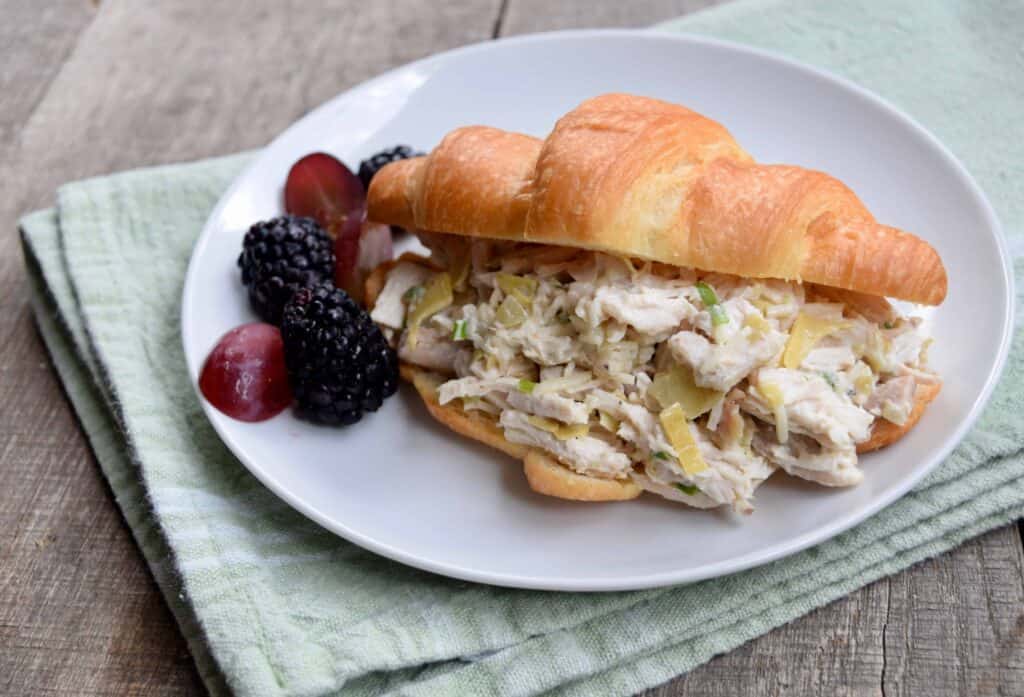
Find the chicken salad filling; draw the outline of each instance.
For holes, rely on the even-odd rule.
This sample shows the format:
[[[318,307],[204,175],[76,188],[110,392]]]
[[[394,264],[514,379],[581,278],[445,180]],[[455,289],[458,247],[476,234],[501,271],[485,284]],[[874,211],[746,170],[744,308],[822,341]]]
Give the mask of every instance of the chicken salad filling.
[[[728,506],[750,512],[754,490],[777,469],[828,486],[852,486],[862,479],[855,448],[869,438],[876,418],[904,424],[913,410],[916,385],[938,379],[926,368],[928,340],[920,329],[920,320],[891,314],[880,323],[799,283],[701,272],[577,249],[420,233],[435,268],[400,260],[389,273],[371,314],[396,346],[401,360],[443,375],[438,401],[489,415],[502,430],[507,440],[543,450],[573,471],[598,478],[631,479],[648,491],[701,508]]]

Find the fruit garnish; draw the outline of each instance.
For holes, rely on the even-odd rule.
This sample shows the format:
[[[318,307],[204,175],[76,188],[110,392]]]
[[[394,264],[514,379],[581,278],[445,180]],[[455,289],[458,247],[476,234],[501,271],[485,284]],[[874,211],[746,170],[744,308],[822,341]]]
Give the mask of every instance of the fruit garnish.
[[[283,411],[292,401],[284,355],[284,349],[281,332],[273,325],[262,323],[252,323],[239,326],[223,336],[206,359],[199,376],[199,387],[202,394],[213,406],[230,417],[247,422],[256,422],[268,419]]]
[[[365,207],[365,189],[358,177],[336,158],[326,153],[313,153],[298,160],[289,171],[285,186],[285,209],[290,214],[314,218],[326,229],[354,211]]]
[[[317,220],[334,240],[334,282],[359,303],[363,302],[365,277],[379,264],[392,258],[393,252],[391,227],[366,221],[366,197],[364,185],[345,165],[332,156],[324,153],[314,153],[301,158],[290,170],[285,187],[285,205],[289,213],[311,216]]]
[[[424,155],[424,153],[414,151],[409,145],[400,145],[381,151],[360,163],[358,175],[367,192],[374,175],[382,168],[388,164],[400,160]]]
[[[243,239],[243,250],[238,260],[243,284],[247,289],[251,305],[261,319],[272,324],[279,324],[284,305],[296,290],[332,278],[335,269],[334,242],[319,224],[310,217],[282,216],[271,220],[253,224]]]
[[[360,209],[351,213],[338,223],[329,231],[334,237],[334,252],[336,261],[334,279],[336,285],[346,291],[353,299],[362,304],[364,300],[364,288],[365,280],[369,273],[381,263],[393,257],[392,234],[389,226],[371,222],[366,219],[365,209]]]
[[[376,411],[398,388],[398,358],[375,323],[347,294],[328,283],[297,291],[285,308],[281,331],[283,337],[285,359],[296,402],[298,416],[314,422],[331,425],[350,425],[360,420],[365,412]]]

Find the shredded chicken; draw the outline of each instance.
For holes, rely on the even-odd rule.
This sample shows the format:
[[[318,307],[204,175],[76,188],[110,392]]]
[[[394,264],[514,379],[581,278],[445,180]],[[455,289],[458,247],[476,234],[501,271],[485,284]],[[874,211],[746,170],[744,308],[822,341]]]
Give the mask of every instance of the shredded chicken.
[[[501,415],[499,423],[503,429],[507,439],[513,442],[540,448],[555,456],[561,462],[577,472],[605,478],[623,478],[630,472],[631,462],[628,456],[602,440],[589,436],[578,436],[562,440],[530,423],[528,414],[512,409],[506,409]]]
[[[850,447],[869,438],[873,416],[854,404],[846,397],[837,393],[823,376],[805,371],[782,368],[763,368],[750,378],[756,389],[749,391],[742,408],[767,422],[777,424],[778,413],[774,405],[766,399],[764,386],[772,385],[781,393],[782,403],[790,431],[811,436],[824,444],[835,447]]]
[[[850,486],[858,484],[863,478],[862,472],[857,466],[856,448],[850,447],[827,450],[811,438],[799,436],[791,437],[786,444],[778,443],[774,438],[759,431],[752,440],[752,449],[780,467],[788,473],[827,486]]]
[[[415,346],[411,346],[407,338],[399,346],[398,355],[404,361],[444,374],[453,374],[457,355],[460,351],[460,347],[447,339],[447,333],[432,327],[422,327],[419,331]]]
[[[554,394],[527,394],[517,390],[508,393],[507,400],[510,406],[515,409],[556,420],[566,424],[587,424],[589,420],[590,410],[584,403]]]
[[[578,473],[602,478],[631,478],[646,490],[697,507],[730,506],[739,511],[751,511],[755,489],[777,469],[826,486],[852,486],[863,478],[855,453],[879,417],[902,425],[913,409],[916,385],[938,380],[926,365],[927,344],[918,322],[889,313],[868,318],[835,302],[811,302],[800,284],[774,280],[754,280],[645,263],[582,250],[486,240],[445,240],[443,235],[421,234],[437,265],[451,270],[453,296],[420,324],[413,348],[405,328],[412,303],[435,271],[400,262],[389,274],[371,317],[394,331],[400,358],[449,377],[439,388],[439,400],[493,415],[508,440],[541,449]],[[690,442],[679,442],[679,424],[665,421],[674,402],[676,419],[685,405]]]
[[[916,386],[914,378],[909,375],[890,379],[878,385],[863,407],[871,413],[884,418],[898,425],[903,425],[913,409]]]
[[[688,330],[677,333],[667,341],[672,354],[677,361],[693,369],[696,385],[726,392],[746,377],[752,370],[769,362],[781,351],[785,344],[786,334],[774,330],[755,338],[738,331],[722,344],[714,343],[698,332]]]
[[[826,345],[827,340],[821,342],[818,347],[811,350],[801,363],[801,369],[822,373],[848,370],[856,363],[858,359],[853,347],[847,344],[837,345]]]
[[[683,285],[664,282],[656,277],[648,275],[636,281],[630,279],[617,281],[610,285],[576,284],[572,294],[576,304],[575,314],[590,326],[599,326],[603,321],[611,319],[649,336],[661,336],[676,329],[683,320],[695,316],[697,311],[687,300]]]
[[[371,319],[378,324],[393,329],[401,329],[404,325],[406,314],[406,305],[403,300],[403,296],[411,289],[423,283],[431,274],[430,270],[421,265],[409,262],[399,262],[388,274],[386,285],[376,299],[371,315]]]

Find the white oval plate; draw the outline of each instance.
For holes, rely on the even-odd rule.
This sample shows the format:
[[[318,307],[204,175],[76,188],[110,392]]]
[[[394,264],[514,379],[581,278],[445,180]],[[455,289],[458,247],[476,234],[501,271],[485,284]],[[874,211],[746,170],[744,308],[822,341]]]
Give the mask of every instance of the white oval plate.
[[[559,590],[624,590],[688,582],[746,569],[788,555],[834,536],[898,498],[946,456],[974,422],[998,378],[1008,348],[1012,311],[1012,276],[997,219],[982,193],[956,159],[932,136],[906,116],[852,83],[766,53],[719,41],[641,31],[581,31],[521,37],[459,49],[394,70],[338,96],[301,119],[269,145],[227,191],[209,219],[192,256],[183,297],[182,337],[192,380],[221,334],[253,319],[235,265],[244,231],[253,223],[282,213],[282,186],[290,165],[307,152],[327,150],[355,169],[361,159],[398,142],[429,150],[453,127],[478,123],[544,136],[558,117],[587,97],[610,91],[625,91],[681,103],[722,122],[757,159],[820,168],[847,182],[883,222],[916,232],[937,247],[949,270],[950,293],[942,308],[925,313],[936,341],[930,354],[946,385],[917,428],[895,446],[862,458],[866,481],[851,490],[828,490],[777,475],[758,491],[753,516],[697,511],[650,496],[626,503],[580,505],[530,493],[518,463],[435,424],[407,385],[379,411],[347,430],[315,427],[286,414],[258,425],[236,422],[202,403],[209,419],[226,444],[259,480],[307,517],[352,542],[406,564],[461,579],[516,587]]]

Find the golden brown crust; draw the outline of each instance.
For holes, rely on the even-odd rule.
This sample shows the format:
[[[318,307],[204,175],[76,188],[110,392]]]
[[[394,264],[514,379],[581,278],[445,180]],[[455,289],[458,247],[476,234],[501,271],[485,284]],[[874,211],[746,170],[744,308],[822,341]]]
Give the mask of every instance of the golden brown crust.
[[[490,446],[515,458],[524,458],[528,451],[527,447],[506,440],[501,429],[494,420],[479,412],[467,412],[455,405],[440,405],[437,399],[436,390],[445,378],[403,362],[400,369],[402,377],[413,385],[423,400],[430,414],[438,421],[457,433]]]
[[[524,458],[524,472],[531,488],[539,493],[564,499],[589,502],[602,501],[618,501],[636,498],[642,493],[641,487],[631,480],[603,479],[581,475],[568,469],[540,451],[530,450]]]
[[[407,159],[388,165],[389,174],[382,178],[379,171],[373,178],[368,196],[370,214],[374,220],[391,220],[402,227],[501,238],[517,239],[524,227],[530,199],[524,192],[530,183],[541,142],[529,136],[481,126],[458,128],[448,134],[428,157]]]
[[[947,278],[941,261],[932,246],[909,233],[879,224],[850,189],[827,174],[794,166],[756,164],[720,124],[680,106],[632,95],[608,94],[587,101],[560,119],[546,140],[478,126],[453,130],[429,156],[386,165],[373,179],[368,197],[370,219],[410,228],[595,249],[671,264],[745,276],[791,279],[927,304],[939,304],[946,296]]]
[[[937,384],[918,384],[915,393],[915,404],[907,420],[902,426],[880,418],[876,419],[873,425],[870,439],[857,445],[857,453],[863,453],[870,452],[884,447],[899,440],[915,426],[920,419],[929,403],[937,396],[942,386]]]

